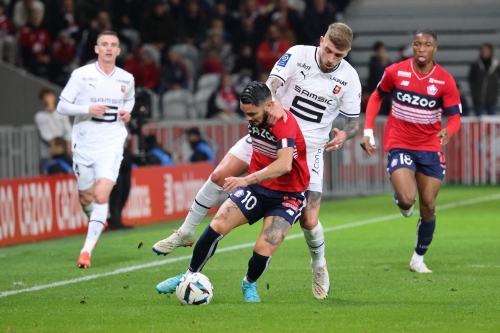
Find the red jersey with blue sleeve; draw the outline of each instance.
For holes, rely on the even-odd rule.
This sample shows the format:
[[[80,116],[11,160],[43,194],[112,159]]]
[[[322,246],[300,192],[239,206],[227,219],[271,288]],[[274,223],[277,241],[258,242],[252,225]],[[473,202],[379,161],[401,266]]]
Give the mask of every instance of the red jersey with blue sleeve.
[[[442,129],[441,118],[443,114],[458,119],[458,127],[455,120],[454,126],[447,126],[450,136],[459,128],[459,116],[461,112],[460,98],[455,81],[451,75],[435,62],[429,73],[423,74],[416,72],[413,66],[413,58],[399,63],[394,64],[386,68],[384,75],[379,83],[376,93],[381,97],[391,94],[392,100],[392,106],[386,126],[384,137],[384,150],[388,151],[394,148],[398,148],[436,152],[441,152],[440,140],[437,136],[438,132]],[[373,106],[369,104],[367,111],[367,123],[365,128],[373,128]]]
[[[291,171],[277,178],[264,182],[258,183],[263,187],[278,191],[287,192],[302,192],[306,190],[309,184],[310,176],[306,158],[306,147],[304,138],[296,120],[289,111],[285,111],[288,115],[288,119],[286,123],[281,119],[272,127],[268,125],[260,127],[249,125],[248,127],[252,142],[253,152],[248,173],[250,174],[263,169],[269,165],[277,159],[277,151],[283,148],[294,147],[293,158]]]

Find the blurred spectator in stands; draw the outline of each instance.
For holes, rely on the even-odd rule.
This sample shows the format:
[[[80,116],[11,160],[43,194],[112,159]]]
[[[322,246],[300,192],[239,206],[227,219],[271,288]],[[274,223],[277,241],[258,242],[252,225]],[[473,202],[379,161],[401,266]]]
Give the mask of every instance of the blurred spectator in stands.
[[[45,174],[53,175],[56,174],[73,174],[73,164],[72,157],[68,153],[68,143],[64,137],[56,137],[50,140],[49,147],[51,158],[52,159],[45,164]]]
[[[256,0],[245,0],[240,2],[239,13],[240,11],[240,16],[242,19],[249,18],[253,21],[266,9],[260,8],[258,8]]]
[[[240,121],[243,119],[243,115],[240,110],[239,101],[239,96],[234,89],[231,73],[225,73],[220,77],[220,82],[218,87],[209,98],[206,118],[221,120],[225,122],[231,122]]]
[[[33,74],[47,78],[49,78],[49,68],[51,61],[50,50],[51,40],[48,32],[45,28],[41,27],[41,21],[38,11],[33,10],[29,12],[28,23],[22,29],[20,33],[19,40],[23,66]]]
[[[275,12],[271,17],[271,22],[276,25],[277,25],[280,31],[280,33],[284,40],[288,42],[289,45],[293,46],[297,44],[297,40],[296,35],[290,28],[288,28],[285,20],[285,16],[280,12]]]
[[[4,59],[13,64],[15,63],[16,49],[17,48],[15,39],[13,33],[12,22],[5,14],[6,7],[4,3],[0,0],[0,61],[1,63]]]
[[[300,43],[315,46],[319,45],[319,37],[323,35],[328,28],[328,26],[336,21],[336,13],[333,6],[325,0],[311,0],[307,5],[303,20],[303,25],[302,27],[304,40]]]
[[[236,31],[233,36],[233,52],[236,53],[241,49],[243,45],[250,45],[252,50],[252,54],[254,54],[260,42],[259,34],[255,31],[254,26],[254,21],[250,18],[243,18],[239,27]]]
[[[91,26],[91,21],[95,19],[99,14],[101,12],[112,13],[111,0],[85,0],[77,2],[76,10],[77,16],[77,21],[81,23],[83,27],[87,27],[87,28]]]
[[[493,45],[489,43],[486,43],[480,46],[480,52],[478,60],[470,64],[468,79],[476,116],[480,116],[485,114],[490,115],[495,115],[496,111],[500,85],[500,70],[499,61],[493,57],[494,53]]]
[[[236,31],[239,26],[239,15],[228,8],[225,0],[220,0],[216,3],[215,12],[215,17],[223,21],[224,26],[226,30],[232,34]]]
[[[374,53],[371,57],[369,63],[369,71],[368,82],[367,87],[369,95],[375,90],[378,84],[384,73],[386,67],[392,64],[389,58],[388,59],[387,49],[385,45],[380,41],[376,41],[372,47]],[[390,111],[391,105],[391,99],[389,95],[385,97],[380,108],[379,114],[384,115],[388,115]]]
[[[56,3],[60,5],[58,9],[52,12],[48,10],[46,16],[47,18],[45,22],[48,29],[52,40],[58,39],[60,30],[65,30],[69,33],[71,38],[77,43],[80,41],[82,32],[76,19],[73,0],[64,0],[60,1],[55,1],[51,2],[52,6],[55,6]]]
[[[158,88],[158,92],[160,96],[169,90],[184,89],[188,89],[188,84],[190,77],[191,73],[189,73],[188,69],[181,56],[171,49],[167,51],[166,61],[161,70],[161,76],[160,83]]]
[[[213,50],[209,50],[206,54],[206,59],[203,61],[202,66],[202,70],[203,74],[220,74],[224,72],[225,71],[224,66],[220,59],[218,54],[217,51]]]
[[[411,45],[401,44],[398,49],[399,53],[399,59],[395,62],[400,62],[408,59],[413,57],[413,46]]]
[[[195,45],[200,45],[205,35],[208,28],[208,19],[205,14],[201,12],[197,0],[188,0],[186,7],[186,12],[183,19],[181,32],[185,35],[184,36],[192,40]]]
[[[43,173],[45,165],[50,158],[49,144],[51,140],[57,137],[62,137],[66,139],[68,143],[68,152],[70,149],[70,145],[72,129],[68,116],[55,112],[56,108],[55,101],[56,97],[53,90],[47,87],[43,87],[39,92],[39,99],[43,105],[43,109],[37,112],[34,117],[35,124],[39,135],[40,149],[40,172]]]
[[[250,45],[247,44],[243,45],[235,62],[235,65],[232,72],[234,74],[239,74],[238,82],[246,82],[246,84],[257,79],[259,74],[260,70],[259,66],[256,60],[252,55],[252,49]]]
[[[189,161],[192,162],[209,161],[215,164],[215,157],[211,149],[204,139],[202,139],[201,134],[199,128],[194,127],[185,131],[187,141],[191,147],[192,153],[189,158]]]
[[[50,73],[51,81],[59,85],[64,86],[67,82],[71,73],[71,69],[70,65],[74,58],[76,53],[76,45],[74,41],[70,37],[70,33],[66,30],[61,30],[59,33],[58,39],[52,43],[51,52],[51,58],[52,56]]]
[[[145,43],[152,44],[160,51],[176,42],[176,39],[179,32],[178,25],[170,13],[167,6],[161,1],[155,1],[153,4],[152,10],[149,16],[142,20],[140,28],[141,43]]]
[[[228,43],[230,44],[232,39],[232,35],[225,27],[223,20],[219,18],[213,18],[210,24],[210,28],[207,32],[207,41],[209,37],[209,32],[213,30],[219,30],[223,32],[223,39],[224,43]]]
[[[218,28],[214,28],[209,30],[208,35],[208,39],[202,46],[202,51],[201,56],[203,64],[209,58],[214,57],[214,56],[218,58],[224,67],[224,71],[231,71],[234,65],[234,58],[232,53],[230,44],[224,42],[223,37],[223,30]]]
[[[140,0],[113,0],[114,17],[113,24],[121,34],[127,37],[130,41],[131,45],[130,44],[131,50],[135,50],[140,44],[141,40],[139,31],[141,18],[141,14],[143,10]]]
[[[147,88],[151,90],[155,90],[160,81],[159,71],[154,60],[148,52],[146,48],[140,47],[133,52],[129,54],[130,56],[126,61],[124,69],[130,73],[134,76],[135,84],[136,87],[143,87]]]
[[[92,61],[97,59],[97,55],[94,50],[97,42],[97,37],[102,31],[109,30],[115,31],[111,23],[110,17],[108,12],[104,11],[100,11],[95,18],[90,21],[89,28],[84,31],[80,46],[81,49],[80,54],[80,64],[84,65]],[[122,41],[120,38],[120,44]]]
[[[130,226],[124,225],[122,222],[122,212],[128,199],[130,193],[132,176],[131,174],[132,170],[133,158],[129,150],[125,145],[123,152],[123,158],[120,165],[118,176],[109,198],[109,217],[107,220],[109,230],[119,230],[133,228]]]
[[[278,26],[274,24],[270,24],[267,33],[266,40],[260,44],[257,50],[256,56],[258,62],[263,70],[267,72],[271,71],[275,64],[281,57],[291,46],[288,42],[284,40],[281,36]]]
[[[161,147],[158,143],[155,134],[150,134],[145,137],[143,142],[142,147],[145,153],[144,156],[145,165],[161,165],[168,166],[174,164],[171,153],[168,152]]]
[[[368,87],[370,94],[374,91],[383,75],[386,67],[392,64],[389,58],[388,59],[387,49],[385,45],[380,41],[376,41],[372,47],[374,53],[371,57],[369,63],[369,68]]]
[[[279,26],[282,32],[283,38],[289,42],[292,46],[296,44],[298,39],[301,39],[300,35],[303,31],[301,27],[302,23],[296,10],[292,9],[289,5],[287,0],[274,0],[274,8],[269,14],[271,21]]]
[[[470,109],[469,104],[466,98],[463,93],[463,92],[459,83],[456,83],[456,86],[459,93],[461,103],[462,111],[461,116],[469,116],[470,114]]]
[[[41,23],[44,17],[45,7],[43,2],[38,0],[20,0],[15,3],[13,13],[13,21],[15,29],[19,30],[29,22],[29,13],[32,11],[36,11]]]
[[[350,2],[350,0],[327,0],[334,6],[336,13],[337,21],[343,21],[343,17],[345,13],[345,11],[348,6]]]

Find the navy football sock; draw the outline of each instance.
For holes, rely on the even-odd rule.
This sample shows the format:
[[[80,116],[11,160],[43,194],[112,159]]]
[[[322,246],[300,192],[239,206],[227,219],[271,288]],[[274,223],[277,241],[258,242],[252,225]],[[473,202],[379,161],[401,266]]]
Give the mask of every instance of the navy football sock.
[[[417,226],[417,240],[415,250],[416,254],[423,256],[427,251],[432,241],[436,223],[436,218],[432,221],[428,222],[424,221],[420,216]]]
[[[209,224],[197,242],[193,251],[193,255],[190,264],[188,268],[190,272],[200,272],[203,268],[206,263],[211,257],[215,253],[218,243],[224,236],[218,233],[212,229]]]
[[[257,281],[260,276],[264,273],[270,261],[271,257],[272,256],[263,256],[253,251],[253,255],[250,259],[248,264],[248,268],[246,276],[248,282],[253,283]]]

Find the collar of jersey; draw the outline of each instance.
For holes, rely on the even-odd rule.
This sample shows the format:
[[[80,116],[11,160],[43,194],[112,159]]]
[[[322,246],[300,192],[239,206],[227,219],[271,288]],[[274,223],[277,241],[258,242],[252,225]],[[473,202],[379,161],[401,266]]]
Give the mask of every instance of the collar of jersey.
[[[112,76],[113,76],[114,72],[115,74],[116,68],[116,64],[115,67],[114,66],[113,71],[108,75],[107,75],[98,67],[97,62],[96,60],[95,64],[95,68],[96,66],[97,71],[103,75],[108,78]]]
[[[318,61],[317,56],[318,48],[320,47],[316,47],[315,50],[314,58],[319,70],[320,70],[321,73],[327,75],[332,73],[336,71],[339,67],[342,62],[342,60],[333,68],[331,72],[325,73],[321,71]]]
[[[413,65],[414,61],[412,57],[411,60],[410,66],[415,76],[416,76],[418,80],[423,80],[431,76],[436,68],[437,66],[436,62],[434,60],[433,63],[433,67],[431,71],[427,74],[426,74],[422,77],[420,77],[418,72],[416,72]],[[422,74],[420,73],[420,75],[424,75]]]

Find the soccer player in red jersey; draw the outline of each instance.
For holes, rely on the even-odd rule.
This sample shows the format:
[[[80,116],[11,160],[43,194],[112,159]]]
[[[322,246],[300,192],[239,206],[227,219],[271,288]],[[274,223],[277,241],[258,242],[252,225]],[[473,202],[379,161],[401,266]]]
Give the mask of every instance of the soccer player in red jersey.
[[[287,110],[288,118],[286,125],[282,118],[273,126],[267,125],[267,112],[273,105],[271,91],[264,82],[251,82],[243,91],[240,98],[240,105],[249,123],[249,133],[252,139],[253,152],[247,177],[227,177],[223,189],[231,194],[224,204],[220,207],[216,215],[197,242],[186,274],[200,272],[208,260],[215,252],[218,242],[233,229],[247,223],[251,225],[263,218],[263,228],[254,248],[253,254],[249,261],[247,273],[242,282],[242,289],[245,302],[261,302],[257,292],[256,281],[265,271],[273,254],[279,247],[293,225],[299,218],[306,202],[305,191],[309,184],[310,176],[306,158],[306,147],[303,135],[294,117]],[[156,289],[161,293],[173,293],[185,273],[159,283]]]
[[[420,215],[417,226],[417,241],[410,265],[410,270],[419,273],[432,273],[423,262],[423,258],[432,241],[436,222],[435,203],[445,172],[445,161],[441,147],[449,142],[451,136],[459,130],[461,107],[459,94],[453,77],[432,60],[437,49],[437,37],[434,31],[425,29],[415,32],[413,44],[414,57],[387,67],[384,75],[369,100],[366,112],[366,121],[361,146],[370,156],[376,147],[373,133],[374,121],[384,97],[390,93],[392,97],[392,108],[387,121],[384,137],[384,150],[389,153],[387,168],[395,191],[394,200],[405,217],[411,217],[417,190],[419,195]],[[447,127],[442,128],[441,119],[443,113],[448,117]]]

